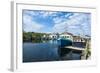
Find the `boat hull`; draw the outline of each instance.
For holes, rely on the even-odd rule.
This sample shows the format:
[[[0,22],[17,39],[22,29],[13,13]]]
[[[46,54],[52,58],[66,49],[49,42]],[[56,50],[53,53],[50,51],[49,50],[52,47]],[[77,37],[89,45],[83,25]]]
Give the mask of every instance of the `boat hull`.
[[[68,39],[59,39],[58,42],[59,47],[62,48],[66,46],[72,46],[72,41]]]

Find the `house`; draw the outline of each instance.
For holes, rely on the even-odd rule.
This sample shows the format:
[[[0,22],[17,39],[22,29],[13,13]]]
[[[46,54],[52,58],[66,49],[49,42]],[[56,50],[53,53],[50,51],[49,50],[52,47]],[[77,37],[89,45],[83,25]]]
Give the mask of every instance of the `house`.
[[[49,40],[49,34],[43,34],[42,39],[45,40]]]
[[[57,33],[53,33],[49,35],[49,38],[53,40],[55,40],[59,38],[59,34]]]

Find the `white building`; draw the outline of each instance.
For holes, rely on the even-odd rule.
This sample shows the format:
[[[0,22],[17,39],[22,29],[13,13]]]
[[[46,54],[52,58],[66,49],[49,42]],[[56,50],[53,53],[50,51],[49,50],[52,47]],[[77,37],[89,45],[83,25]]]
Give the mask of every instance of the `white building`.
[[[57,33],[52,33],[54,34],[50,34],[49,37],[51,39],[58,39],[59,38],[59,34]]]

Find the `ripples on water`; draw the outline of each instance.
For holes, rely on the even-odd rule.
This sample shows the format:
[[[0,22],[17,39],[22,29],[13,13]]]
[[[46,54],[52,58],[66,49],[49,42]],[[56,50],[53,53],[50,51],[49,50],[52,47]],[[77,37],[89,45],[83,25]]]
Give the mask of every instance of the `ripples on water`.
[[[51,41],[46,42],[48,41],[43,41],[42,43],[38,43],[26,42],[28,43],[24,42],[23,45],[23,62],[31,62],[46,61],[53,61],[66,60],[70,59],[70,55],[68,57],[68,54],[66,59],[66,53],[69,51],[65,49],[65,51],[62,47],[63,50],[59,49],[58,46],[57,41],[55,41],[49,40]],[[71,57],[71,58],[77,60],[75,59],[80,59],[80,55],[78,54],[73,54],[71,55],[75,55]]]

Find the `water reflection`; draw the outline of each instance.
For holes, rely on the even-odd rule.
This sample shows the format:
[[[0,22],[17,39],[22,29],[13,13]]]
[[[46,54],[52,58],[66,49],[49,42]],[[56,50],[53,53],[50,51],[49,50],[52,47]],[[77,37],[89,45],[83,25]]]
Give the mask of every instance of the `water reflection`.
[[[31,62],[46,61],[52,61],[67,60],[71,60],[76,59],[74,60],[79,59],[80,59],[80,54],[71,53],[71,56],[70,54],[71,50],[69,49],[61,48],[60,49],[56,40],[50,40],[48,41],[38,41],[37,43],[29,42],[24,42],[23,45],[23,62]],[[68,54],[69,52],[69,56]]]
[[[68,48],[58,48],[58,53],[61,61],[62,60],[80,60],[81,58],[81,52],[76,52],[78,53],[74,52],[75,51]]]

